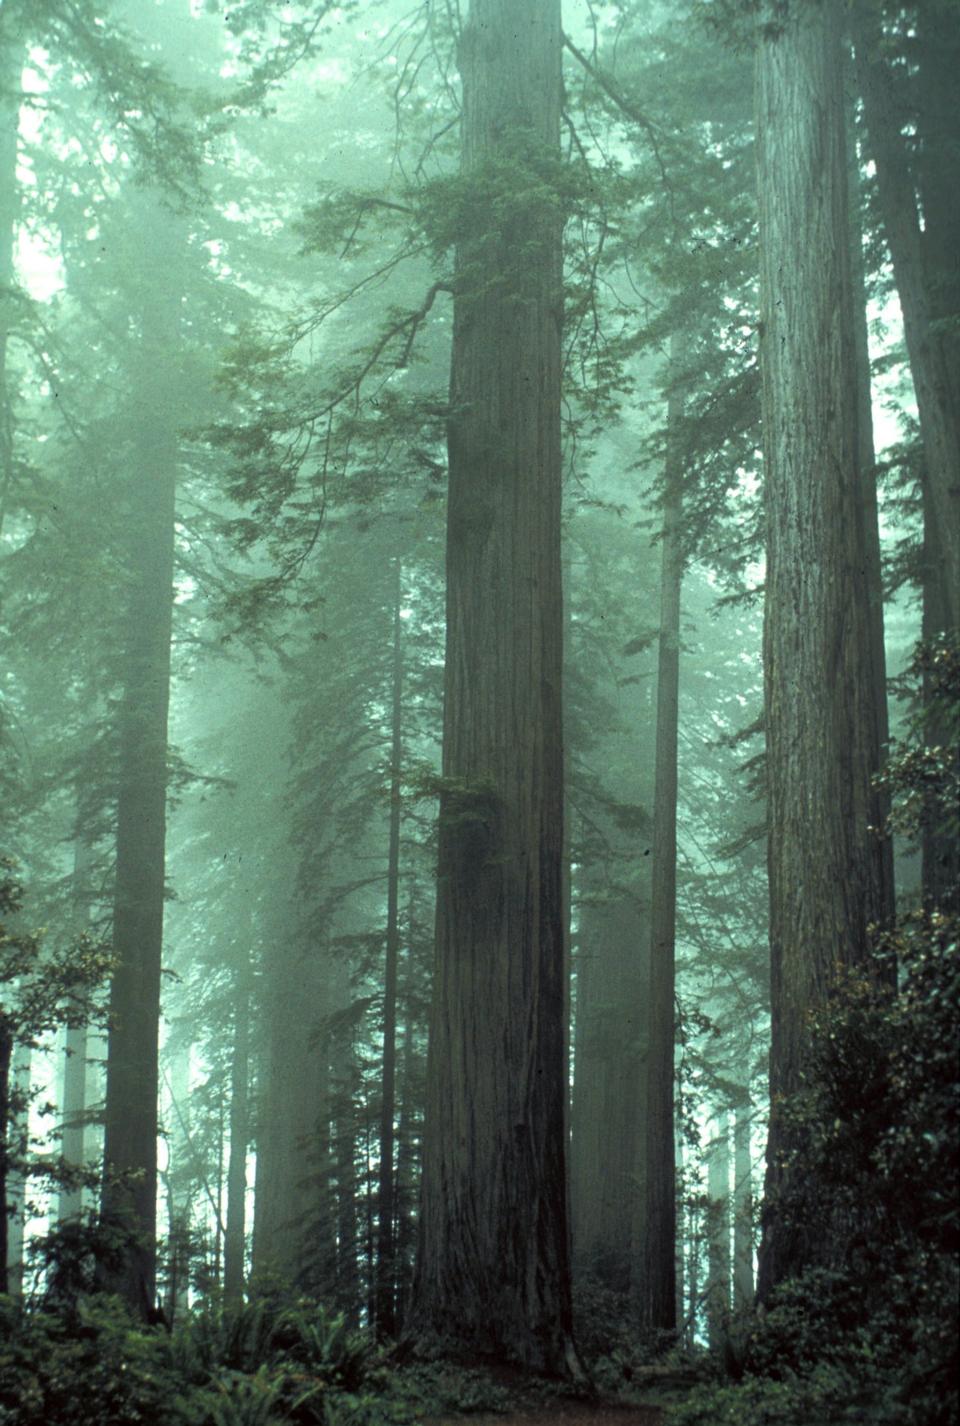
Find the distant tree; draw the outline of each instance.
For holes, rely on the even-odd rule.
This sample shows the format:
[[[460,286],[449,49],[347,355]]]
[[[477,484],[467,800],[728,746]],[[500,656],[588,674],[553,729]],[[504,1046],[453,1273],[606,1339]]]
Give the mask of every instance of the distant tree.
[[[658,652],[655,783],[653,809],[649,973],[649,1043],[646,1076],[644,1187],[638,1225],[634,1289],[642,1323],[650,1329],[672,1333],[676,1326],[676,1261],[675,1048],[678,748],[681,600],[684,560],[682,538],[683,467],[677,429],[683,403],[680,369],[685,359],[685,335],[672,336],[669,381],[667,453],[662,510],[660,610]]]
[[[129,1235],[130,1249],[121,1280],[110,1283],[142,1317],[154,1308],[155,1280],[160,997],[164,899],[170,657],[173,609],[175,492],[178,469],[178,375],[167,359],[179,347],[184,235],[177,220],[159,204],[143,200],[137,205],[145,273],[134,394],[138,407],[137,431],[133,444],[134,471],[128,498],[126,568],[128,590],[122,702],[120,712],[114,936],[115,966],[111,984],[105,1111],[103,1218]]]
[[[474,0],[460,38],[459,61],[463,82],[462,177],[459,183],[449,450],[445,707],[440,823],[436,979],[431,1023],[419,1246],[411,1317],[415,1332],[449,1334],[473,1349],[499,1352],[537,1369],[566,1374],[578,1371],[572,1340],[565,1169],[565,1012],[561,680],[563,622],[560,577],[560,362],[562,205],[558,194],[561,36],[559,0]]]

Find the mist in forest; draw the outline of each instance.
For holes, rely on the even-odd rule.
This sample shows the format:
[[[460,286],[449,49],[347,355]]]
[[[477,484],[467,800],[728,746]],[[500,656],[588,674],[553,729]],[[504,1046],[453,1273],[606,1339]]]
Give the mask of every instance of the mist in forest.
[[[0,1421],[26,1426],[384,1426],[482,1413],[627,1418],[627,1426],[863,1422],[933,1426],[956,1419],[960,932],[960,14],[952,0],[131,0],[0,0],[0,1311]]]

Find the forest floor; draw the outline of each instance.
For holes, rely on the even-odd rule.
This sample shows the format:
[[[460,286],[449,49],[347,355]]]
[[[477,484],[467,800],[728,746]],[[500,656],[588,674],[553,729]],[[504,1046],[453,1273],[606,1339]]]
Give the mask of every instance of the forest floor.
[[[633,1404],[613,1400],[574,1398],[566,1399],[558,1398],[535,1409],[508,1414],[498,1413],[472,1414],[469,1418],[470,1426],[556,1426],[601,1426],[659,1426],[663,1419],[663,1407],[652,1404]],[[429,1417],[423,1426],[463,1426],[464,1416]]]

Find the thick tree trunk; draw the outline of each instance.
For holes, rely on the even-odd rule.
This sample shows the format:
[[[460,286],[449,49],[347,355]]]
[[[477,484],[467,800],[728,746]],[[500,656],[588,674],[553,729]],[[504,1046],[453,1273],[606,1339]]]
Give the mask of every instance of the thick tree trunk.
[[[382,1080],[379,1155],[376,1321],[378,1334],[389,1337],[396,1333],[395,1159],[397,992],[399,952],[399,872],[401,791],[403,663],[401,603],[402,599],[402,563],[397,559],[394,597],[391,726],[390,807],[388,845],[388,888],[384,983]]]
[[[237,1306],[242,1302],[245,1270],[247,1158],[250,1137],[249,1116],[249,1035],[250,999],[249,965],[242,965],[238,972],[237,979],[229,1120],[229,1155],[227,1177],[227,1209],[224,1251],[224,1300],[227,1306]]]
[[[758,58],[758,162],[761,250],[761,355],[767,526],[767,566],[764,644],[768,785],[772,1045],[771,1052],[771,1117],[760,1293],[805,1264],[818,1248],[809,1236],[787,1226],[775,1207],[787,1142],[779,1104],[799,1085],[808,1012],[825,998],[840,966],[863,962],[868,952],[867,927],[889,903],[872,842],[870,776],[878,761],[871,645],[862,577],[865,562],[859,472],[860,457],[850,256],[839,9],[831,6],[803,7],[763,29]]]
[[[123,1270],[108,1283],[144,1318],[153,1308],[155,1298],[158,1094],[158,1050],[165,871],[167,746],[174,563],[174,527],[180,410],[174,389],[158,383],[158,372],[169,369],[180,341],[180,286],[176,276],[182,257],[181,225],[157,205],[144,201],[140,216],[145,273],[139,361],[136,466],[131,478],[129,524],[127,645],[120,722],[120,777],[117,810],[116,871],[113,936],[115,967],[111,986],[106,1095],[102,1218],[129,1239]]]
[[[683,560],[681,537],[682,473],[675,429],[683,408],[676,365],[682,354],[682,340],[675,336],[671,342],[672,382],[668,403],[668,447],[665,477],[661,550],[661,596],[658,666],[650,943],[649,1016],[649,1051],[646,1069],[645,1190],[636,1258],[639,1278],[634,1287],[640,1321],[648,1331],[674,1332],[676,1325],[676,1192],[674,1106],[675,1063],[675,978],[680,612]]]
[[[960,45],[953,6],[930,0],[918,12],[917,52],[921,61],[915,114],[906,112],[897,87],[902,84],[885,55],[880,13],[874,0],[860,0],[855,13],[857,75],[863,102],[871,156],[875,162],[881,214],[903,314],[904,332],[916,396],[925,464],[927,541],[932,561],[928,574],[939,586],[935,604],[944,629],[956,629],[960,621],[960,333],[960,279],[956,262],[960,225],[956,193],[960,172],[956,141],[955,88]],[[914,121],[917,125],[921,156],[914,174],[904,131]]]
[[[562,317],[561,211],[549,184],[560,155],[561,36],[559,0],[472,0],[458,55],[463,82],[463,172],[466,188],[458,250],[451,387],[447,561],[447,636],[435,989],[429,1056],[421,1222],[413,1317],[417,1331],[453,1334],[469,1349],[505,1354],[533,1368],[560,1373],[578,1370],[572,1348],[565,1163],[565,931],[563,913],[562,605],[560,551],[560,333]]]

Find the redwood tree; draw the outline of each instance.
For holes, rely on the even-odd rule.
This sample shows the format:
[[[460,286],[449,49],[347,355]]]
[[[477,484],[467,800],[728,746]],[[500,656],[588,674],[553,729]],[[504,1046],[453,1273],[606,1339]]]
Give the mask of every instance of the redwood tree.
[[[815,1256],[815,1246],[781,1220],[776,1207],[790,1145],[779,1105],[800,1083],[807,1016],[828,993],[839,966],[862,962],[868,951],[868,923],[881,917],[890,897],[870,834],[870,775],[879,763],[868,609],[862,586],[865,546],[858,474],[860,456],[841,61],[840,9],[832,6],[776,5],[762,27],[758,59],[758,164],[761,254],[761,344],[767,550],[764,650],[768,786],[772,1043],[768,1193],[759,1285],[761,1294]]]
[[[458,224],[448,451],[447,634],[434,1002],[431,1021],[420,1236],[413,1305],[414,1330],[456,1335],[467,1349],[504,1354],[540,1371],[577,1371],[572,1344],[565,1171],[565,924],[563,910],[563,765],[561,708],[560,417],[563,216],[555,182],[560,170],[561,45],[560,0],[472,0],[458,50],[463,92],[461,178],[450,192]]]
[[[135,414],[126,520],[129,539],[125,563],[126,641],[123,653],[123,692],[119,710],[119,762],[113,938],[115,966],[111,984],[104,1129],[103,1220],[124,1234],[126,1245],[122,1264],[109,1283],[143,1317],[153,1309],[155,1295],[159,1029],[164,899],[169,691],[173,600],[175,495],[178,466],[179,379],[157,376],[167,371],[180,342],[181,269],[184,240],[181,221],[146,197],[137,207],[145,280],[134,388]]]

